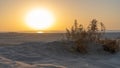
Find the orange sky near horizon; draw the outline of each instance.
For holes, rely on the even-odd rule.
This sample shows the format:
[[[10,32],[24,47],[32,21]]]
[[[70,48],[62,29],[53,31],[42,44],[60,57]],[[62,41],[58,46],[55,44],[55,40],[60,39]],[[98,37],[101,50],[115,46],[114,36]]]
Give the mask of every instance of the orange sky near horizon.
[[[74,22],[75,19],[77,19],[79,23],[80,23],[86,26],[87,25],[88,25],[91,20],[95,18],[96,19],[100,22],[103,22],[106,26],[107,30],[120,30],[120,13],[119,15],[120,10],[119,5],[120,7],[120,0],[106,0],[102,1],[98,0],[65,0],[0,0],[0,32],[10,32],[29,31],[34,30],[28,26],[28,25],[24,24],[26,23],[24,17],[25,19],[25,15],[32,9],[41,7],[44,8],[48,9],[51,13],[52,12],[55,18],[55,20],[54,25],[49,28],[45,30],[54,30],[63,31],[67,28],[65,27],[70,27]]]

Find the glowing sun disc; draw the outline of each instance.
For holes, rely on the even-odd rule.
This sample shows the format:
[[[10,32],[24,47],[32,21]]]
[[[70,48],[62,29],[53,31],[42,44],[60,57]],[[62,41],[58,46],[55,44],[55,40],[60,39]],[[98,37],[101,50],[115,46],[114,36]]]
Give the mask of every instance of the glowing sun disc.
[[[54,19],[53,14],[49,11],[45,9],[35,9],[33,10],[28,13],[27,13],[26,17],[25,21],[26,19],[26,24],[32,28],[35,29],[39,30],[40,29],[44,29],[48,28],[53,25],[54,21]]]

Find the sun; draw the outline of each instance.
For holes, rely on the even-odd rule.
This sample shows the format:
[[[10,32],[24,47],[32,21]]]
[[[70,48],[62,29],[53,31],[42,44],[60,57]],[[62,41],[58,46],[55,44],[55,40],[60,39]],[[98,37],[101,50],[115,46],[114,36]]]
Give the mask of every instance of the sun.
[[[43,9],[34,9],[30,11],[26,14],[25,20],[27,25],[32,28],[36,30],[43,30],[48,28],[52,26],[55,20],[54,16],[53,15],[49,10],[45,9],[41,8]]]

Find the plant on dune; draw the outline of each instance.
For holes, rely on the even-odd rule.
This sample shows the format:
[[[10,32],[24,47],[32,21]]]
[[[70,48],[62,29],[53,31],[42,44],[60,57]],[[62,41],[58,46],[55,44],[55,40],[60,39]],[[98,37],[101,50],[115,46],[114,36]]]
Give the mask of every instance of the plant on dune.
[[[74,24],[69,31],[69,29],[66,29],[67,33],[66,31],[66,36],[68,41],[73,41],[75,44],[75,46],[73,46],[75,50],[80,51],[78,52],[86,53],[87,51],[84,43],[83,43],[86,39],[87,35],[86,37],[87,33],[85,29],[84,29],[83,25],[77,23],[77,20],[75,20]]]
[[[88,51],[88,46],[86,45],[90,45],[89,42],[92,43],[96,43],[102,45],[103,49],[104,50],[113,54],[114,53],[118,52],[120,47],[119,48],[120,42],[116,40],[107,39],[103,39],[102,36],[104,35],[105,31],[105,27],[103,23],[101,21],[100,23],[95,19],[93,19],[88,26],[88,27],[89,28],[85,29],[82,24],[78,24],[76,19],[74,23],[74,25],[70,28],[72,29],[66,29],[66,37],[68,41],[70,41],[74,42],[74,47],[73,45],[74,50],[75,50],[82,53],[86,53],[88,52],[87,49]]]
[[[88,29],[85,29],[82,24],[78,24],[76,19],[74,23],[74,25],[70,28],[72,29],[66,29],[66,37],[68,41],[72,41],[76,44],[72,47],[74,47],[74,49],[82,53],[87,53],[87,46],[85,45],[89,45],[86,43],[91,42],[99,42],[100,38],[104,33],[105,31],[105,27],[103,23],[100,23],[99,27],[98,24],[98,23],[96,19],[93,19],[90,23],[88,27]]]
[[[117,40],[106,39],[101,41],[103,49],[108,52],[112,53],[113,54],[117,52],[118,52],[120,47],[119,46],[119,42],[117,42]]]
[[[99,22],[95,19],[93,19],[90,23],[88,27],[88,28],[87,32],[90,40],[92,41],[99,42],[100,38],[102,37],[105,32],[105,27],[103,23],[102,22],[98,23]]]
[[[83,33],[87,33],[86,32],[81,24],[80,25],[76,22],[78,21],[76,19],[75,22],[73,26],[72,26],[70,30],[68,29],[66,29],[67,33],[66,34],[67,40],[72,41],[76,41],[82,39],[83,39]]]

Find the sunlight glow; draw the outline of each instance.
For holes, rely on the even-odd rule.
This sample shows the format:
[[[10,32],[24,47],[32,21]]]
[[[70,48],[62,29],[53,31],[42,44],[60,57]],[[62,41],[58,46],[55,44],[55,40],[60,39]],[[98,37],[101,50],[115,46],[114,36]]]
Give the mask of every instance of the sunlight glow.
[[[27,13],[25,20],[26,20],[26,24],[32,28],[38,30],[43,29],[41,30],[46,29],[53,25],[55,18],[54,20],[53,14],[49,11],[45,9],[35,9],[31,10],[31,11]]]
[[[40,32],[36,32],[39,33],[45,33],[41,31],[38,31]]]

